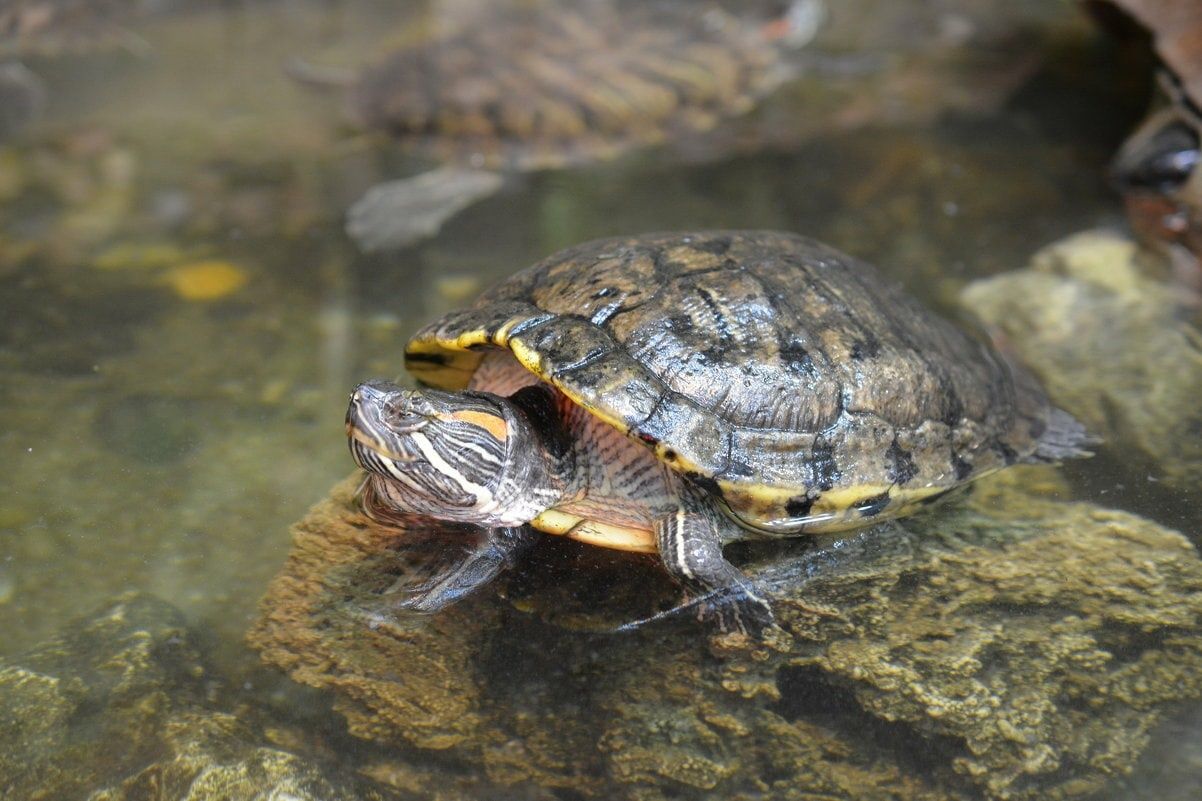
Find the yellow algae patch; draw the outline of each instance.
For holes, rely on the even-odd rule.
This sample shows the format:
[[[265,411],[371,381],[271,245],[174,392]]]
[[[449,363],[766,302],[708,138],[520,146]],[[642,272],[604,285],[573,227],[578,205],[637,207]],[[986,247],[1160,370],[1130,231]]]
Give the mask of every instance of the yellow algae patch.
[[[182,298],[193,301],[207,301],[216,300],[228,296],[243,287],[248,282],[248,276],[245,271],[226,261],[208,260],[182,265],[171,270],[166,276],[169,286]]]

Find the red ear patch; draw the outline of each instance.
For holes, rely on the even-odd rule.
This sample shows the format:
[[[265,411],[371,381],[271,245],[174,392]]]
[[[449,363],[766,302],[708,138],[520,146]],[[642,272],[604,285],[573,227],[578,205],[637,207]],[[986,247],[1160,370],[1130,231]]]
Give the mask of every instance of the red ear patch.
[[[462,411],[449,414],[449,419],[474,425],[485,429],[496,439],[503,442],[507,440],[509,431],[506,422],[500,417],[487,413],[475,411]]]

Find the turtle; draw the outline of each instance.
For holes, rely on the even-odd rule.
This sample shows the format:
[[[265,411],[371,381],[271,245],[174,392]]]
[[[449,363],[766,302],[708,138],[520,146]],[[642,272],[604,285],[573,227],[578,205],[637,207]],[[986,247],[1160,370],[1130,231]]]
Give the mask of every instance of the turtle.
[[[1185,92],[1179,79],[1166,70],[1160,74],[1161,87],[1169,102],[1153,112],[1125,141],[1111,166],[1112,177],[1122,195],[1132,227],[1143,240],[1166,257],[1172,269],[1174,278],[1191,296],[1190,305],[1197,307],[1202,301],[1202,142],[1202,106]]]
[[[784,56],[807,42],[821,22],[823,5],[815,0],[733,2],[662,0],[511,0],[451,8],[448,24],[423,41],[400,47],[355,73],[294,63],[291,72],[304,82],[345,87],[352,122],[367,130],[384,132],[408,149],[441,165],[436,170],[373,186],[347,213],[347,232],[365,252],[395,250],[434,235],[450,216],[500,189],[505,175],[611,159],[631,149],[708,130],[720,120],[745,113],[794,73]]]
[[[415,515],[489,531],[484,545],[457,570],[397,605],[434,611],[492,578],[540,531],[603,547],[658,555],[665,569],[722,629],[756,633],[773,624],[772,606],[722,553],[726,543],[843,531],[911,513],[970,481],[1013,464],[1085,457],[1092,439],[1079,422],[1053,404],[1031,375],[1008,362],[985,338],[974,338],[928,310],[871,266],[803,235],[770,231],[701,231],[601,239],[556,253],[485,292],[472,304],[421,329],[408,341],[403,361],[420,388],[406,389],[386,379],[363,382],[351,394],[345,423],[351,455],[365,472],[359,498],[366,515],[381,523],[412,523]]]
[[[1177,282],[1188,291],[1190,306],[1202,307],[1202,143],[1202,4],[1189,0],[1112,0],[1116,6],[1135,20],[1149,32],[1163,68],[1157,74],[1159,102],[1123,144],[1112,164],[1111,174],[1124,199],[1128,215],[1137,234],[1167,257]]]

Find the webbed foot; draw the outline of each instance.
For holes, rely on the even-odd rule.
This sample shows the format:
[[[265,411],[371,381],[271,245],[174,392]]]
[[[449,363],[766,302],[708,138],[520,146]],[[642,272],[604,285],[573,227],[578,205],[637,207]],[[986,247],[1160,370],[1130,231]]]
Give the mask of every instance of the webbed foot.
[[[776,625],[771,603],[741,582],[739,586],[724,589],[706,597],[701,604],[698,616],[702,621],[713,622],[722,633],[743,633],[755,639],[761,638],[765,631]]]
[[[526,527],[480,530],[477,540],[456,540],[450,536],[439,541],[428,538],[417,538],[399,547],[397,555],[406,565],[383,591],[379,593],[371,611],[378,615],[407,611],[425,614],[435,613],[456,603],[487,585],[506,569],[514,564],[523,552],[537,539],[537,535]]]

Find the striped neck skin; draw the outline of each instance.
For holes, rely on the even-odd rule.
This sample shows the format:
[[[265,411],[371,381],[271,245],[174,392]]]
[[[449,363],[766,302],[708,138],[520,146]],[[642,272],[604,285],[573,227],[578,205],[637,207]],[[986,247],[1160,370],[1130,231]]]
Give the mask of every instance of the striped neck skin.
[[[528,522],[565,497],[564,465],[547,451],[528,419],[508,401],[494,394],[474,392],[449,393],[433,390],[405,390],[389,382],[373,381],[358,386],[351,397],[346,420],[349,448],[357,464],[371,473],[371,501],[366,511],[384,521],[391,515],[417,514],[447,521],[494,527],[517,526]]]

